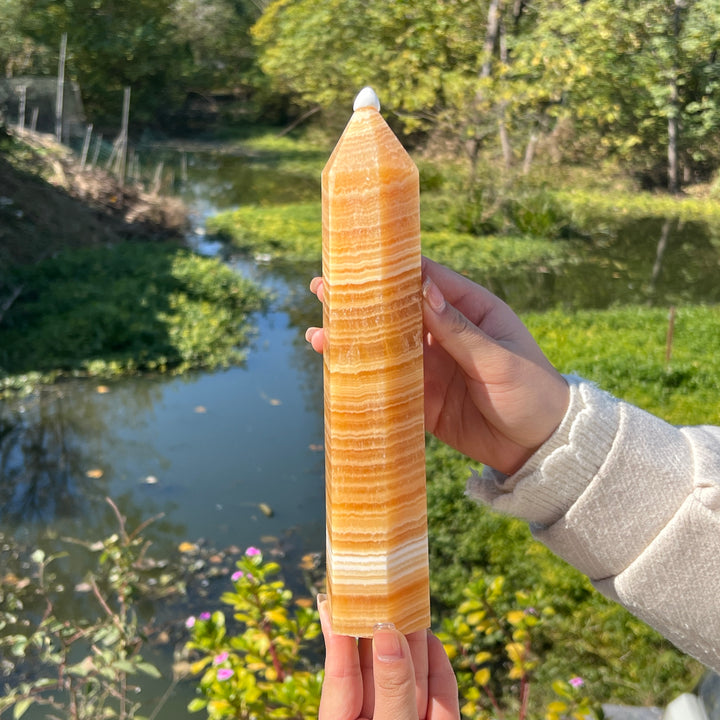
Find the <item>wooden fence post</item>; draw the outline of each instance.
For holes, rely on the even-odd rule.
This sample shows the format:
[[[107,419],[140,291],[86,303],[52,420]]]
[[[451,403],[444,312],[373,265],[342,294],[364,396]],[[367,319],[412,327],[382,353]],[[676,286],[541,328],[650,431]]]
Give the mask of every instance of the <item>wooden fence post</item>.
[[[27,96],[27,85],[23,85],[19,87],[20,95],[19,101],[18,122],[18,127],[20,135],[23,135],[25,131],[26,100]]]
[[[63,115],[64,85],[65,68],[67,45],[67,33],[63,33],[61,38],[60,55],[58,70],[57,89],[55,115],[55,136],[58,143],[62,143]]]
[[[119,150],[119,177],[120,187],[124,188],[127,158],[128,136],[129,113],[131,89],[129,86],[124,88],[121,135],[122,141]]]
[[[92,134],[93,128],[93,122],[87,125],[84,141],[82,149],[81,162],[81,169],[85,168],[88,153]]]

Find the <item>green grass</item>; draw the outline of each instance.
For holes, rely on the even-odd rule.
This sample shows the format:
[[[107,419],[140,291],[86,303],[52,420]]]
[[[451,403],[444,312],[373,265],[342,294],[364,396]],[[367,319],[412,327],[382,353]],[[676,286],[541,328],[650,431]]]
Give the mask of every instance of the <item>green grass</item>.
[[[675,424],[720,424],[720,305],[689,305],[677,307],[670,360],[666,362],[669,310],[639,306],[629,306],[600,311],[581,311],[570,313],[555,311],[525,317],[527,324],[553,363],[565,372],[575,372],[598,383],[601,387],[648,410]]]
[[[230,240],[235,247],[243,251],[254,254],[267,254],[274,258],[294,262],[319,262],[321,257],[321,217],[320,202],[314,203],[265,206],[243,206],[235,210],[221,213],[208,220],[207,225],[208,232],[222,236]]]

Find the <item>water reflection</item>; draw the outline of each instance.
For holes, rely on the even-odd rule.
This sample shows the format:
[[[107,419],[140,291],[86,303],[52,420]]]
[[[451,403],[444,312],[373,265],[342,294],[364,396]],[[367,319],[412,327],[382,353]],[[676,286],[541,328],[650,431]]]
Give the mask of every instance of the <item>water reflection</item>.
[[[505,269],[501,272],[487,272],[480,268],[470,269],[469,274],[520,311],[538,311],[561,306],[570,311],[578,309],[601,309],[620,304],[648,304],[665,306],[686,303],[720,302],[720,232],[702,223],[689,222],[681,223],[673,219],[653,217],[619,223],[613,228],[588,238],[576,238],[564,242],[567,249],[562,258],[541,267],[523,266]]]

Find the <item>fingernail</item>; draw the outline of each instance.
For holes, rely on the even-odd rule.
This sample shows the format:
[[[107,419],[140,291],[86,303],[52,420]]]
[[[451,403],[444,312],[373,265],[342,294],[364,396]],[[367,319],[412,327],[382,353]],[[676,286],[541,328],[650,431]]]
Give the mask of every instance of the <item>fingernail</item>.
[[[437,285],[427,276],[426,276],[423,282],[422,291],[424,297],[434,312],[439,313],[445,308],[445,299]]]
[[[392,662],[403,658],[403,650],[393,624],[389,623],[385,623],[374,626],[373,642],[376,655],[379,661]]]
[[[306,331],[305,335],[305,339],[307,342],[311,342],[313,335],[317,332],[317,328],[313,327],[309,327]]]
[[[316,600],[321,627],[323,633],[327,638],[331,633],[331,626],[330,611],[328,601],[328,595],[323,593],[318,593]]]

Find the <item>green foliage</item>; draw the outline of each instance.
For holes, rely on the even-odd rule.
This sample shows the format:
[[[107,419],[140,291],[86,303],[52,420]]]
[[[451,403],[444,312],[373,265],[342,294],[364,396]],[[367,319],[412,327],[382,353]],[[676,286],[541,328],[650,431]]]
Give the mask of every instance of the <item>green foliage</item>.
[[[38,44],[51,49],[53,59],[57,58],[60,34],[68,32],[67,76],[78,81],[81,87],[85,106],[95,123],[119,127],[124,86],[132,86],[133,122],[146,123],[169,108],[176,107],[183,99],[178,81],[181,64],[178,59],[181,49],[172,42],[171,0],[156,2],[136,0],[119,4],[104,0],[78,0],[72,3],[50,0],[35,2],[19,0],[23,13],[20,27],[24,34]]]
[[[276,563],[266,562],[257,548],[249,548],[237,565],[238,569],[233,575],[234,591],[225,593],[220,600],[233,608],[234,628],[227,627],[224,612],[217,611],[190,618],[187,624],[192,628],[192,638],[186,646],[201,656],[192,665],[193,673],[203,673],[198,684],[201,696],[190,702],[190,711],[206,710],[209,718],[266,719],[310,720],[317,717],[322,677],[322,673],[309,659],[308,650],[320,633],[319,616],[311,603],[293,603],[293,594],[281,580],[273,580],[281,568]]]
[[[613,0],[579,3],[574,0],[555,0],[531,7],[525,3],[360,2],[356,0],[335,0],[318,9],[316,2],[278,0],[270,4],[252,31],[259,46],[259,63],[280,91],[296,93],[303,102],[335,109],[349,106],[353,92],[369,82],[407,130],[432,129],[435,137],[448,136],[459,153],[466,149],[475,163],[479,146],[501,143],[506,169],[522,156],[529,162],[528,149],[541,137],[555,154],[596,157],[614,152],[654,184],[663,183],[669,138],[668,121],[676,116],[682,129],[678,149],[682,166],[702,176],[720,160],[714,138],[720,123],[720,67],[716,61],[720,40],[716,0],[703,0],[682,6],[669,0],[646,0],[632,6]]]
[[[312,203],[264,207],[250,206],[243,206],[235,210],[221,213],[209,219],[207,223],[207,231],[229,238],[238,249],[255,254],[268,255],[275,260],[279,257],[290,262],[297,261],[319,262],[321,255],[321,221],[320,204]]]
[[[79,618],[61,614],[55,609],[64,590],[56,581],[51,567],[67,553],[46,554],[42,549],[35,550],[29,559],[30,575],[21,579],[9,573],[0,579],[0,646],[3,650],[3,670],[7,678],[0,704],[0,715],[11,708],[14,720],[18,720],[32,705],[44,708],[53,715],[57,712],[70,720],[87,720],[94,718],[140,719],[141,705],[136,696],[142,676],[161,677],[160,671],[140,655],[145,636],[137,617],[135,603],[142,598],[156,598],[182,592],[183,588],[174,576],[165,572],[158,578],[153,571],[156,566],[147,555],[148,544],[141,534],[151,520],[128,533],[124,520],[114,503],[108,499],[118,522],[118,531],[94,544],[79,543],[98,558],[84,580],[95,600],[97,616]],[[33,672],[27,673],[24,668],[26,662],[32,663]]]
[[[234,210],[221,213],[208,220],[209,231],[229,239],[240,250],[254,254],[268,255],[271,259],[319,264],[321,257],[321,216],[319,203],[306,203],[275,206],[244,206]],[[495,235],[479,237],[468,233],[459,233],[449,229],[427,229],[441,226],[441,208],[429,207],[422,220],[423,225],[422,240],[424,253],[435,260],[468,271],[479,266],[486,271],[561,263],[568,253],[567,246],[561,242],[526,236],[504,236]]]
[[[8,375],[36,372],[105,375],[147,370],[170,370],[178,373],[191,368],[225,365],[242,360],[241,348],[249,338],[247,315],[264,307],[265,293],[216,259],[207,259],[175,246],[127,243],[121,245],[63,252],[36,265],[15,267],[10,284],[21,289],[21,293],[0,326],[0,365]]]
[[[675,219],[682,222],[698,222],[705,223],[714,229],[716,233],[720,233],[720,208],[717,202],[707,199],[665,196],[648,193],[597,192],[582,189],[558,188],[549,192],[555,203],[563,208],[567,222],[572,223],[581,233],[601,232],[628,220],[653,217]]]
[[[470,718],[506,717],[510,711],[521,720],[526,717],[539,717],[539,711],[545,706],[546,719],[576,718],[602,717],[600,703],[579,692],[585,681],[577,675],[564,680],[554,680],[550,689],[562,699],[556,699],[548,692],[530,694],[541,659],[534,650],[534,641],[546,619],[556,614],[541,591],[507,593],[503,576],[488,578],[476,574],[463,590],[463,600],[452,615],[444,619],[439,635],[454,666],[462,701],[461,714]]]
[[[171,5],[172,21],[174,28],[174,38],[180,47],[186,48],[193,60],[185,66],[186,82],[192,90],[205,89],[211,90],[249,84],[254,79],[257,85],[260,78],[253,78],[254,63],[255,59],[249,39],[250,26],[258,19],[259,9],[249,0],[174,0]]]

